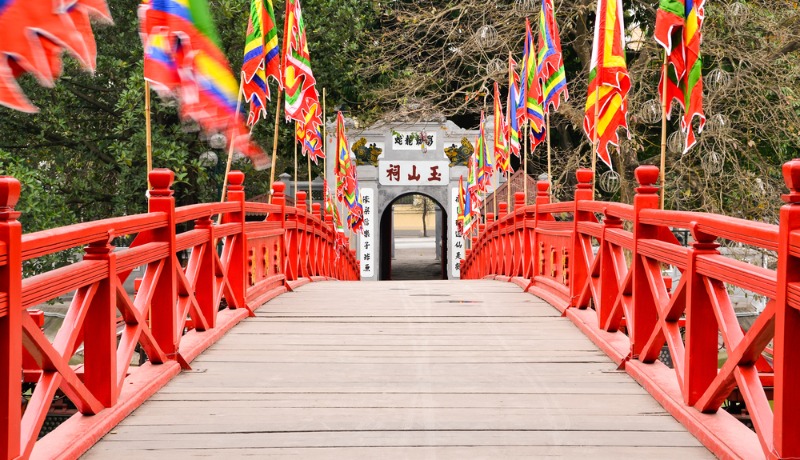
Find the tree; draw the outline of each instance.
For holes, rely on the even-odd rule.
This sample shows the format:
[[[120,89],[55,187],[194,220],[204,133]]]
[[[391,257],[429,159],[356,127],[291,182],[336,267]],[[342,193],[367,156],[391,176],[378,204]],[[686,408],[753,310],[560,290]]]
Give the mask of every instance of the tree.
[[[28,76],[21,83],[26,93],[42,111],[33,116],[0,108],[0,171],[17,176],[24,183],[20,207],[26,211],[21,218],[26,231],[113,216],[139,213],[146,210],[146,177],[144,104],[141,43],[138,33],[137,0],[109,0],[115,25],[94,28],[98,46],[97,69],[93,76],[81,71],[72,59],[65,56],[65,72],[54,88],[42,88]],[[309,0],[304,2],[313,67],[320,88],[328,87],[329,105],[357,108],[361,80],[348,53],[358,54],[358,35],[369,23],[371,8],[355,0]],[[176,172],[175,192],[178,205],[218,200],[224,168],[205,166],[199,157],[211,147],[195,125],[181,120],[174,103],[154,98],[152,111],[154,166],[170,168]],[[240,69],[249,2],[224,0],[210,3],[224,48],[234,70]],[[281,122],[278,157],[278,173],[291,169],[293,163],[292,128]],[[245,171],[247,192],[251,196],[267,192],[269,185],[269,171],[256,172],[246,162],[234,165]],[[271,153],[275,101],[269,105],[269,119],[258,124],[254,132],[256,141]],[[282,25],[283,2],[276,2],[277,22]],[[218,152],[222,163],[227,152]],[[47,202],[65,205],[38,206]],[[40,186],[40,179],[46,179],[46,188]]]
[[[695,148],[685,155],[670,151],[667,160],[667,208],[716,212],[775,222],[779,203],[775,198],[782,188],[779,164],[797,155],[800,144],[800,65],[798,61],[800,15],[794,1],[707,2],[703,47],[706,88],[704,106],[710,123]],[[476,1],[399,1],[375,3],[380,25],[374,33],[364,36],[367,51],[359,61],[364,77],[374,83],[369,95],[371,106],[404,118],[428,118],[446,116],[476,127],[479,111],[491,103],[489,90],[494,81],[507,82],[507,62],[509,51],[520,61],[526,14],[536,28],[539,1],[522,0],[487,3]],[[630,96],[630,141],[624,139],[619,153],[612,154],[622,187],[615,193],[611,179],[605,197],[630,202],[634,188],[633,169],[642,164],[659,164],[660,124],[648,114],[657,98],[662,51],[651,38],[657,2],[635,0],[625,3],[628,41],[628,64],[634,87]],[[571,99],[552,119],[556,195],[568,199],[576,168],[589,166],[591,146],[582,131],[583,109],[586,99],[588,70],[593,37],[595,0],[555,1],[556,15],[560,26]],[[529,171],[536,176],[547,168],[542,151],[531,156]],[[673,116],[668,131],[677,132],[677,117]],[[526,12],[525,5],[538,4]]]

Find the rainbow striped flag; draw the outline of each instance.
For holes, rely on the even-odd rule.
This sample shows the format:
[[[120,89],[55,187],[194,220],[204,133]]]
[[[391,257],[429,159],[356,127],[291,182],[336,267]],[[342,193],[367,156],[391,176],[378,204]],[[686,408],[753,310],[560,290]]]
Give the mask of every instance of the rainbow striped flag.
[[[157,51],[165,54],[162,59],[168,58],[177,65],[178,80],[166,81],[158,79],[161,74],[151,71],[159,67],[146,64],[145,78],[153,82],[156,89],[160,89],[161,95],[170,95],[179,99],[181,116],[197,121],[205,132],[223,132],[235,149],[249,157],[257,169],[266,168],[269,164],[268,158],[262,150],[250,141],[249,130],[238,120],[237,105],[240,87],[224,54],[219,47],[219,40],[206,0],[150,0],[141,4],[139,10],[142,38],[146,48],[164,38],[164,46],[158,46]],[[154,63],[156,46],[151,46],[145,59]],[[163,38],[151,39],[152,34],[164,34]]]
[[[508,130],[505,122],[498,84],[496,81],[494,87],[494,153],[497,170],[503,173],[507,173],[511,171],[510,158],[507,142]]]
[[[542,107],[542,89],[537,74],[536,52],[532,33],[529,21],[526,17],[526,32],[524,42],[524,47],[521,71],[520,108],[524,108],[524,116],[521,118],[520,123],[529,122],[533,133],[544,133],[544,113]]]
[[[356,169],[356,165],[351,158],[342,112],[338,112],[337,117],[337,154],[338,160],[335,167],[335,171],[337,182],[337,198],[348,206],[348,226],[354,231],[360,231],[362,228],[363,216],[363,206],[359,191]]]
[[[540,15],[538,49],[538,61],[537,76],[541,82],[543,95],[543,107],[546,112],[552,104],[555,111],[559,108],[562,95],[565,102],[569,99],[568,90],[558,26],[554,14],[553,0],[542,0]]]
[[[506,124],[508,131],[508,146],[510,153],[520,157],[520,148],[521,150],[519,131],[519,122],[517,116],[518,109],[517,104],[519,97],[519,92],[518,88],[519,78],[514,70],[516,63],[509,55],[509,82],[508,99]]]
[[[242,88],[245,100],[250,101],[250,109],[247,123],[252,126],[261,118],[266,116],[266,101],[270,99],[270,93],[267,81],[268,77],[273,77],[281,86],[282,80],[279,63],[279,57],[280,51],[278,46],[277,31],[272,0],[252,0],[246,38],[242,68]]]
[[[490,184],[494,169],[491,158],[488,153],[488,149],[486,144],[485,131],[485,118],[483,110],[481,113],[479,137],[477,139],[475,152],[476,158],[476,184],[479,190],[486,191]]]
[[[321,137],[317,135],[321,130],[322,123],[318,92],[316,90],[316,81],[311,68],[305,23],[303,19],[300,0],[286,0],[282,65],[285,94],[285,112],[287,120],[293,120],[300,124],[299,129],[303,132],[296,138],[303,144],[303,153],[311,155],[315,162],[323,156]],[[306,137],[310,137],[311,141],[306,143]]]
[[[458,197],[457,208],[457,216],[456,223],[458,232],[463,234],[464,229],[464,225],[466,204],[466,192],[464,187],[463,178],[463,174],[459,179]]]
[[[619,140],[617,131],[621,126],[627,130],[627,111],[628,103],[627,96],[631,86],[626,64],[622,0],[598,0],[592,57],[590,69],[588,95],[585,109],[584,130],[591,141],[597,144],[597,153],[599,158],[611,168],[612,164],[608,145],[619,146]]]

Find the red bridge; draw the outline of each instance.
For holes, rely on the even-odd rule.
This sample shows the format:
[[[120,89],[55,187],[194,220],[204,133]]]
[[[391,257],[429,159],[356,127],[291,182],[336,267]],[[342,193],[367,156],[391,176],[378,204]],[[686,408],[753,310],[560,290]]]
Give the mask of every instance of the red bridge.
[[[593,201],[591,171],[578,170],[574,201],[549,203],[547,182],[538,183],[537,204],[526,207],[520,195],[511,211],[505,203],[480,226],[462,267],[462,281],[368,283],[335,282],[359,280],[359,266],[348,244],[315,202],[310,213],[301,193],[294,208],[285,205],[283,184],[277,183],[272,204],[246,202],[242,173],[232,172],[228,202],[175,207],[169,170],[151,173],[150,212],[23,235],[15,208],[21,184],[8,176],[0,182],[0,458],[143,458],[200,455],[295,455],[303,457],[378,457],[630,456],[636,458],[800,458],[800,159],[783,165],[787,187],[779,226],[703,213],[658,210],[657,168],[641,166],[636,173],[639,184],[633,205]],[[766,306],[746,332],[739,324],[730,298],[735,288],[766,298]],[[35,306],[75,292],[55,339],[47,338]],[[84,248],[84,260],[23,279],[23,264],[73,248]],[[777,264],[756,265],[718,250],[722,240],[776,255]],[[66,399],[78,411],[43,438],[42,426]],[[135,268],[146,266],[133,296],[123,286]],[[674,235],[676,228],[692,235],[685,246]],[[657,359],[667,345],[673,368]],[[133,242],[124,250],[112,246],[125,237]],[[77,364],[71,358],[81,349],[84,360]],[[664,273],[674,267],[679,280]],[[720,360],[720,342],[728,356]],[[267,216],[256,222],[247,215]]]

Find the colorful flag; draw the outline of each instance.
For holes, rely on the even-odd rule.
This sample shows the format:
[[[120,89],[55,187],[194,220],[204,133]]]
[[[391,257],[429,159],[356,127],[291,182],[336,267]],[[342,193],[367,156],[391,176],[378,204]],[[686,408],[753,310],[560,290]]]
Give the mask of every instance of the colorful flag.
[[[543,98],[543,107],[546,112],[552,104],[554,111],[558,110],[562,95],[565,102],[569,99],[558,26],[555,20],[553,0],[542,0],[542,7],[540,13],[540,31],[538,43],[538,62],[537,75],[542,86]]]
[[[533,133],[544,133],[544,114],[542,108],[542,89],[537,74],[536,51],[534,45],[533,36],[529,21],[526,17],[526,33],[524,41],[524,48],[521,73],[520,108],[524,108],[523,116],[520,120],[520,124],[529,121]]]
[[[494,153],[497,170],[503,173],[507,173],[511,171],[509,149],[507,144],[508,130],[506,126],[499,90],[498,83],[494,82]]]
[[[51,86],[62,71],[61,55],[64,50],[68,51],[84,69],[91,71],[95,68],[96,46],[89,18],[111,23],[111,15],[104,0],[72,0],[67,8],[60,6],[61,2],[44,1],[34,2],[18,0],[0,0],[0,33],[3,37],[0,41],[0,106],[34,114],[38,110],[27,98],[17,83],[17,78],[26,73],[32,74],[42,85]]]
[[[351,157],[345,130],[344,119],[342,113],[338,111],[337,118],[337,154],[338,160],[335,168],[335,172],[337,180],[337,198],[348,206],[348,225],[352,230],[357,232],[361,230],[363,218],[363,207],[358,187],[356,168],[356,164]]]
[[[695,117],[699,118],[698,133],[702,132],[706,121],[702,105],[703,100],[702,65],[702,59],[700,53],[700,46],[702,39],[701,27],[704,21],[704,6],[705,0],[686,0],[686,24],[684,28],[684,40],[686,52],[686,76],[684,80],[685,106],[685,111],[681,126],[686,136],[686,144],[684,152],[688,151],[696,142],[692,123]]]
[[[589,88],[585,110],[584,129],[589,138],[596,146],[598,157],[610,167],[613,167],[608,149],[609,144],[619,146],[618,128],[623,127],[627,130],[627,111],[628,103],[627,96],[631,86],[626,64],[622,0],[598,0],[592,57],[589,78]]]
[[[279,52],[276,25],[272,0],[251,0],[251,7],[246,38],[242,71],[242,88],[245,100],[250,102],[250,107],[247,124],[252,126],[262,117],[266,117],[266,101],[270,99],[270,93],[267,80],[270,75],[277,80],[280,86],[282,82],[279,63]]]
[[[666,87],[667,104],[671,106],[673,100],[677,102],[681,107],[685,109],[684,94],[682,86],[685,75],[685,50],[683,36],[683,28],[685,21],[685,5],[684,0],[661,0],[657,12],[654,37],[657,43],[664,47],[667,54],[667,61],[666,76],[663,71],[659,85],[659,94],[664,98],[664,78],[667,78]],[[667,118],[671,118],[671,110],[667,111]]]
[[[249,131],[242,122],[238,120],[237,105],[240,88],[224,54],[220,49],[218,37],[206,0],[147,0],[139,7],[140,30],[145,49],[145,77],[162,96],[178,97],[181,116],[195,120],[206,133],[223,132],[235,149],[248,156],[257,170],[269,166],[268,158],[261,149],[250,141]],[[177,79],[164,63],[174,64],[177,69]]]
[[[464,229],[464,225],[466,197],[466,192],[464,187],[463,178],[463,174],[459,179],[458,199],[457,206],[457,218],[456,223],[458,232],[463,234]]]
[[[516,65],[515,61],[509,55],[509,87],[508,94],[507,117],[506,123],[508,131],[508,145],[510,153],[520,157],[520,149],[519,124],[517,116],[517,102],[519,98],[518,84],[519,80],[517,75],[514,69]]]
[[[333,223],[337,232],[343,232],[343,228],[341,220],[338,209],[327,188],[327,181],[324,181],[325,195],[325,211],[326,215],[331,215]]]
[[[685,111],[681,123],[681,128],[685,135],[685,153],[697,142],[692,124],[695,117],[699,118],[698,133],[703,131],[706,119],[702,105],[702,60],[700,54],[700,46],[702,39],[701,29],[704,19],[704,0],[661,0],[657,14],[654,38],[664,48],[667,55],[666,75],[662,75],[658,92],[663,92],[665,77],[666,79],[666,98],[669,105],[675,99]]]
[[[303,144],[303,154],[309,154],[316,163],[323,155],[320,131],[322,122],[318,93],[315,88],[316,82],[311,69],[309,52],[304,21],[302,15],[300,0],[287,0],[285,18],[282,65],[285,94],[285,112],[287,120],[294,120],[300,124],[297,140]],[[310,142],[305,142],[308,136]]]
[[[472,225],[475,214],[475,210],[472,205],[475,204],[473,197],[476,193],[475,186],[475,178],[474,171],[475,167],[474,154],[470,158],[470,163],[467,183],[464,191],[465,193],[465,200],[463,210],[462,228],[463,227],[462,233],[468,232]]]
[[[479,135],[476,144],[475,154],[476,156],[476,184],[480,191],[487,191],[490,184],[494,169],[491,158],[488,153],[488,149],[486,144],[485,129],[485,118],[482,110],[480,122]]]

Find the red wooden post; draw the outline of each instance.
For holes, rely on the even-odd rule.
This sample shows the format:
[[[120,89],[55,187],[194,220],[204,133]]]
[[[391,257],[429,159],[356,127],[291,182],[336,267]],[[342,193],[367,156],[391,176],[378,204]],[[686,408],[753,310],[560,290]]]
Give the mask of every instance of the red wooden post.
[[[116,256],[113,251],[109,238],[93,243],[86,248],[84,260],[91,260],[102,261],[108,265],[109,277],[99,282],[97,290],[89,306],[84,325],[84,382],[87,387],[105,407],[111,407],[116,404],[118,393],[117,383],[116,338],[116,273]]]
[[[646,268],[639,254],[638,244],[641,239],[654,238],[658,237],[658,228],[641,224],[639,216],[642,209],[659,209],[659,188],[653,185],[657,182],[659,175],[659,169],[655,166],[649,165],[637,168],[635,172],[636,179],[640,186],[635,190],[634,205],[633,242],[633,259],[631,269],[634,270],[632,277],[633,281],[632,297],[633,305],[631,316],[628,320],[629,334],[633,356],[638,358],[655,327],[658,317],[655,302],[648,283]]]
[[[575,307],[586,307],[589,305],[578,305],[580,297],[580,289],[584,286],[589,274],[590,267],[586,266],[582,253],[583,249],[581,247],[582,242],[578,232],[578,222],[589,219],[591,213],[582,212],[578,210],[580,201],[589,201],[594,199],[593,182],[594,173],[589,169],[584,168],[576,170],[576,177],[578,181],[574,195],[574,200],[575,208],[573,218],[573,223],[571,251],[569,259],[569,273],[570,306]]]
[[[151,171],[148,177],[151,185],[149,204],[149,211],[153,213],[158,212],[165,213],[167,217],[166,225],[153,231],[153,241],[168,243],[168,255],[164,260],[164,266],[160,277],[156,280],[155,291],[151,305],[151,330],[156,341],[169,359],[175,359],[178,351],[179,338],[177,328],[177,281],[176,270],[179,269],[176,256],[175,225],[175,200],[171,189],[174,179],[174,173],[167,169],[159,168]]]
[[[800,458],[800,379],[800,303],[791,291],[797,292],[797,288],[800,283],[800,257],[792,253],[791,234],[796,234],[800,228],[800,159],[795,159],[783,165],[783,176],[790,193],[783,195],[783,199],[787,204],[781,208],[778,252],[776,321],[775,325],[774,354],[775,385],[774,390],[774,455],[779,458]]]
[[[514,219],[507,219],[508,213],[508,203],[502,201],[499,205],[499,214],[498,219],[501,220],[501,225],[498,229],[499,236],[497,246],[500,257],[496,257],[496,273],[507,276],[513,276],[512,269],[515,251],[512,249],[515,237],[514,233]]]
[[[480,269],[479,277],[483,277],[488,274],[487,257],[487,249],[485,245],[481,244],[479,251],[479,261]],[[486,224],[482,222],[478,224],[478,230],[477,234],[476,241],[481,243],[485,241]]]
[[[281,273],[285,275],[287,280],[289,279],[289,271],[288,262],[286,255],[288,248],[287,244],[288,238],[286,234],[286,217],[285,184],[281,182],[275,182],[273,186],[274,193],[272,199],[272,204],[280,207],[280,212],[271,212],[267,217],[267,221],[280,223],[280,227],[284,229],[284,235],[280,243],[280,247],[278,253],[278,266],[280,267]]]
[[[514,204],[515,220],[519,225],[519,229],[515,232],[522,232],[518,242],[516,239],[514,243],[513,266],[511,276],[521,276],[524,278],[533,279],[533,275],[531,262],[534,252],[534,229],[529,229],[527,223],[529,220],[533,220],[535,226],[535,215],[529,217],[529,212],[526,206],[524,192],[516,192],[514,195]]]
[[[197,220],[195,224],[195,230],[205,230],[208,234],[208,242],[198,262],[199,264],[195,286],[195,296],[198,302],[201,314],[204,317],[209,328],[214,328],[216,324],[217,310],[218,306],[216,303],[217,295],[217,280],[214,259],[216,251],[216,239],[214,235],[214,227],[213,222],[210,216],[206,216]],[[195,321],[195,326],[199,331],[203,327],[201,321]]]
[[[17,458],[20,454],[21,388],[22,366],[21,286],[22,278],[21,242],[22,229],[17,219],[20,214],[14,210],[20,195],[20,182],[11,177],[4,176],[0,178],[0,243],[6,256],[5,262],[0,268],[0,293],[5,296],[5,300],[0,302],[0,460]]]
[[[324,217],[325,221],[325,227],[326,242],[324,250],[325,258],[324,270],[323,275],[327,277],[332,277],[334,276],[332,268],[332,264],[334,263],[334,249],[337,242],[335,225],[333,222],[333,218],[332,214],[326,213]]]
[[[312,205],[312,213],[315,218],[313,221],[313,234],[311,235],[312,241],[310,255],[310,259],[312,267],[312,273],[310,274],[317,276],[322,275],[322,267],[324,263],[324,252],[321,243],[322,228],[321,221],[322,223],[321,207],[320,203],[314,202]]]
[[[718,326],[712,303],[703,281],[703,277],[697,273],[697,257],[701,255],[718,254],[715,236],[701,233],[694,228],[692,234],[695,241],[690,251],[688,265],[682,276],[687,277],[686,294],[686,310],[684,381],[684,400],[687,405],[695,405],[717,375],[718,359]],[[649,333],[639,335],[644,340],[649,340],[643,337]],[[658,314],[656,309],[652,315]],[[651,314],[645,313],[649,319]]]
[[[598,305],[595,306],[597,312],[599,327],[608,331],[609,325],[611,330],[616,331],[616,326],[609,324],[613,307],[620,290],[619,284],[615,270],[615,260],[618,254],[613,251],[613,244],[607,241],[606,238],[610,229],[623,229],[623,222],[617,217],[606,214],[603,219],[602,223],[603,227],[599,250],[596,257],[599,257],[599,271],[598,275],[600,280]],[[616,262],[624,264],[624,260],[616,260]]]
[[[301,191],[296,193],[296,205],[297,213],[297,230],[295,239],[297,246],[297,261],[298,265],[297,278],[309,276],[307,268],[308,264],[308,241],[307,226],[308,218],[307,214],[306,193]]]
[[[229,183],[227,195],[228,201],[240,203],[239,209],[235,212],[226,214],[223,219],[223,223],[237,223],[239,228],[239,234],[233,236],[229,241],[232,241],[230,264],[228,268],[228,277],[235,299],[229,299],[228,303],[231,308],[242,308],[246,307],[247,267],[247,245],[245,229],[245,198],[244,185],[245,175],[240,171],[231,171],[228,176]]]

